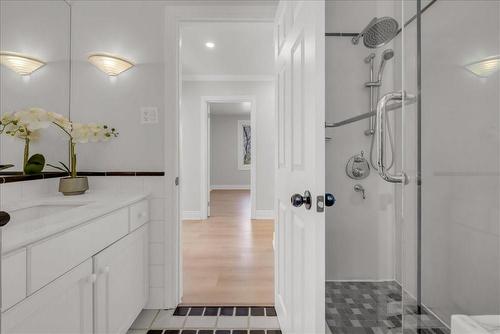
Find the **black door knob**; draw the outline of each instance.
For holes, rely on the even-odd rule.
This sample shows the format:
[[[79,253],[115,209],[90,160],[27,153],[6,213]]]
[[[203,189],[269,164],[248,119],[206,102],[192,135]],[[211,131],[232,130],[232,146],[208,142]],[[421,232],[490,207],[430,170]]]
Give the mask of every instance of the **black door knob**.
[[[334,196],[330,193],[326,193],[325,196],[325,205],[328,207],[333,206],[335,204],[336,200]]]
[[[1,227],[7,224],[10,220],[10,216],[7,212],[1,211],[0,212],[0,227]]]
[[[310,192],[306,190],[303,195],[299,194],[295,194],[291,196],[291,204],[295,207],[301,207],[303,204],[308,211],[310,209],[312,205],[312,201]]]

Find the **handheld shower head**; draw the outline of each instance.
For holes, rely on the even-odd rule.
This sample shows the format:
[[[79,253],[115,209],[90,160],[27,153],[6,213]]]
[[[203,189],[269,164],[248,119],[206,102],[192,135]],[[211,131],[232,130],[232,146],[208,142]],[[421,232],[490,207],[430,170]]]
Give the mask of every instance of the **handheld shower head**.
[[[392,49],[387,49],[383,51],[382,55],[383,61],[386,61],[391,59],[392,57],[393,59],[394,54],[394,50]]]
[[[379,69],[378,76],[378,82],[381,83],[382,77],[383,72],[385,67],[386,62],[394,57],[394,50],[392,49],[385,49],[382,54],[382,58]]]

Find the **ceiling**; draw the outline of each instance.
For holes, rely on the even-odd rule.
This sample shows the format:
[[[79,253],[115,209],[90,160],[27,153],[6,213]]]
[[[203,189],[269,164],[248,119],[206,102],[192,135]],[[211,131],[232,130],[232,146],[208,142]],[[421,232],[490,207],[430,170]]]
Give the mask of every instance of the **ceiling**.
[[[271,22],[193,22],[183,25],[181,35],[181,46],[182,72],[183,76],[266,76],[274,74],[274,47],[273,26]],[[211,49],[206,47],[206,42],[213,42],[216,46]]]
[[[210,103],[210,114],[215,115],[245,115],[245,114],[249,115],[251,108],[251,102],[241,102],[239,103]]]

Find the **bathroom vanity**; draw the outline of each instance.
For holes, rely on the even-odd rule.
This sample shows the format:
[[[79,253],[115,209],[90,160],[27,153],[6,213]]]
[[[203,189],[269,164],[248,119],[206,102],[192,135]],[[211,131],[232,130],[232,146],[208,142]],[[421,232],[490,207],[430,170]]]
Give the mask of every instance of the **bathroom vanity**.
[[[3,228],[2,247],[2,267],[1,334],[25,333],[125,333],[147,302],[149,289],[148,272],[148,232],[149,208],[147,194],[114,195],[106,194],[88,194],[83,196],[69,197],[58,196],[22,203],[22,207],[5,208],[11,215],[11,221]]]

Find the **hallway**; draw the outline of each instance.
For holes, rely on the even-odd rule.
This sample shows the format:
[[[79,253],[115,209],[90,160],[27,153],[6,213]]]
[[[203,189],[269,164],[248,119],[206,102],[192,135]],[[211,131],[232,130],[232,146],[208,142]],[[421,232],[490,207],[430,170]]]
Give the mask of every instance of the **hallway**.
[[[207,220],[183,220],[182,240],[183,244],[183,305],[274,305],[274,259],[272,241],[273,237],[274,225],[272,220],[250,220],[250,190],[213,190],[211,194],[211,217]]]

